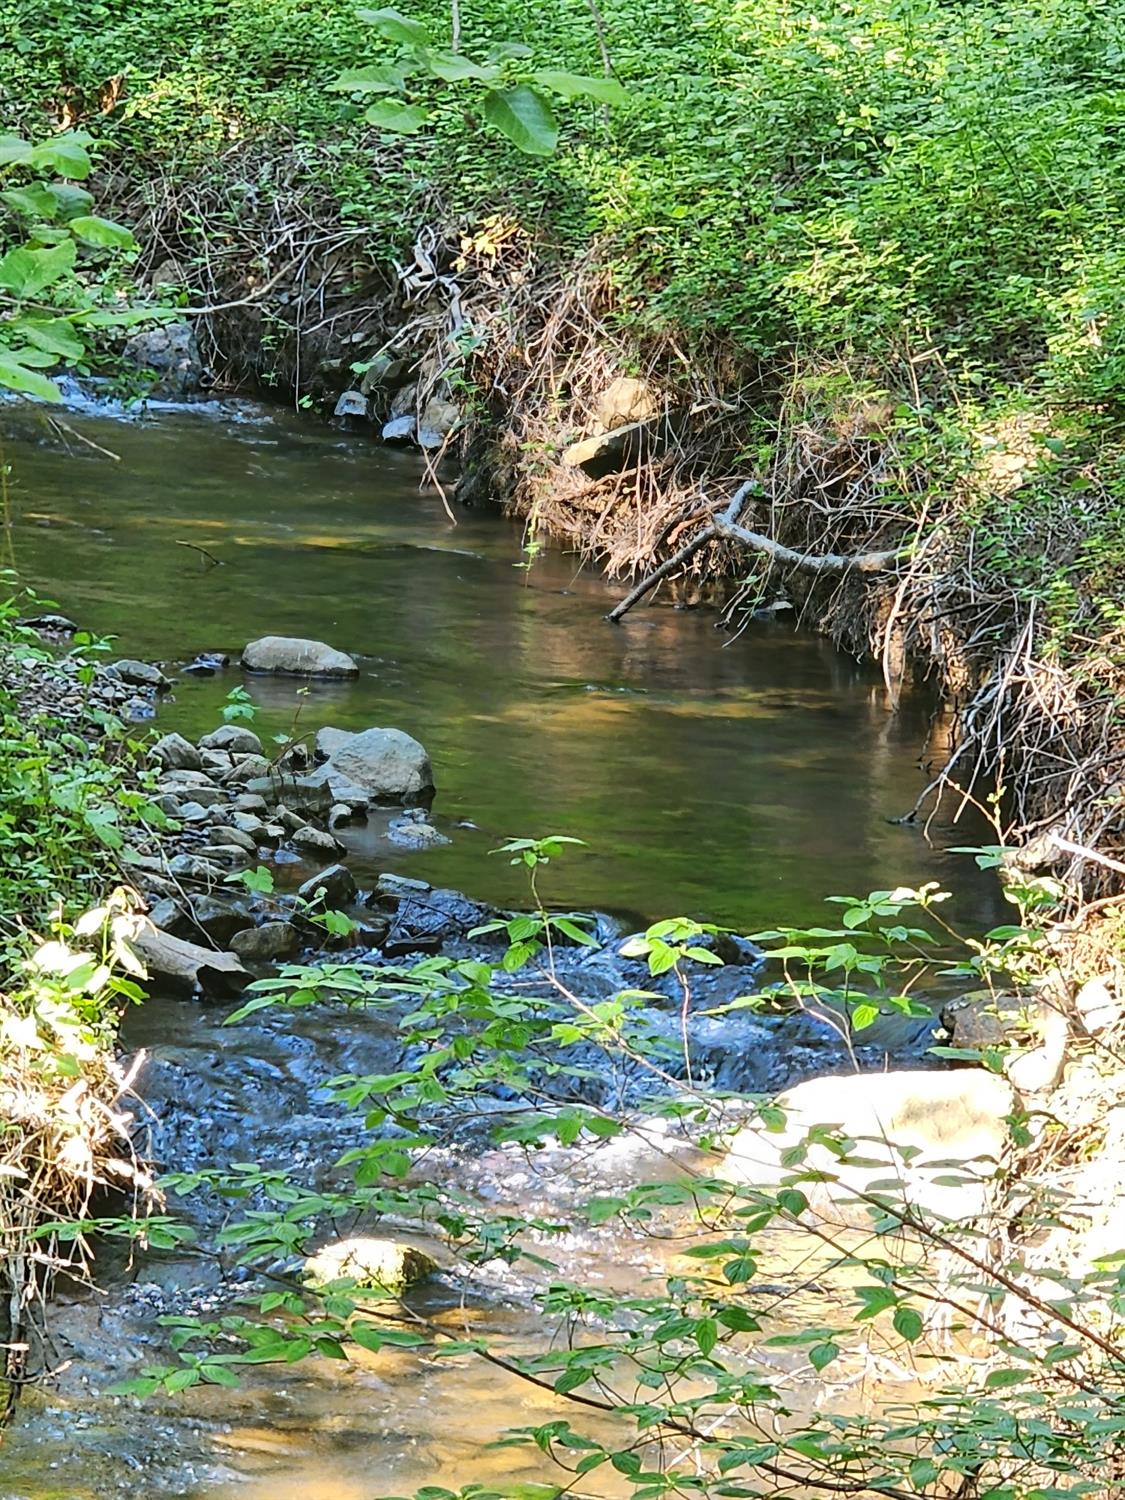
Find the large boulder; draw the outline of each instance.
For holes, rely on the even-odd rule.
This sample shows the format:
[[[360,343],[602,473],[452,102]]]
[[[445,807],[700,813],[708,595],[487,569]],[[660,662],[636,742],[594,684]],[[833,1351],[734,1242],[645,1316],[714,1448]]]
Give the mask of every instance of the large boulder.
[[[193,328],[184,321],[164,324],[134,334],[126,343],[123,351],[125,359],[140,368],[152,371],[155,375],[154,392],[167,397],[181,397],[199,390],[203,382],[204,367]]]
[[[350,656],[320,641],[293,637],[267,636],[248,643],[242,654],[241,663],[244,669],[253,673],[331,678],[350,678],[358,676],[359,668]]]
[[[769,1189],[804,1172],[822,1173],[828,1181],[798,1183],[815,1213],[829,1222],[870,1225],[870,1216],[861,1195],[928,1212],[953,1221],[977,1217],[987,1205],[990,1181],[1008,1140],[1008,1119],[1016,1105],[1016,1093],[1006,1080],[982,1069],[969,1068],[952,1071],[903,1071],[812,1079],[782,1094],[776,1101],[786,1116],[784,1128],[772,1131],[757,1123],[736,1134],[720,1175],[731,1181]],[[794,1163],[792,1153],[814,1129],[851,1143],[842,1159],[825,1144],[810,1143],[802,1161]]]
[[[333,750],[328,761],[312,776],[327,782],[334,790],[334,802],[350,803],[349,796],[341,794],[338,783],[349,783],[363,790],[372,801],[409,804],[429,801],[434,791],[434,778],[428,754],[420,743],[408,734],[394,728],[370,728],[347,739]]]
[[[397,1296],[411,1286],[427,1279],[437,1272],[438,1265],[429,1255],[413,1246],[396,1241],[364,1236],[356,1236],[331,1242],[304,1261],[304,1276],[313,1286],[324,1287],[343,1281],[362,1288]]]
[[[645,421],[655,416],[658,410],[658,403],[651,389],[645,381],[629,377],[619,377],[610,384],[599,399],[596,415],[597,424],[607,433],[628,424]]]

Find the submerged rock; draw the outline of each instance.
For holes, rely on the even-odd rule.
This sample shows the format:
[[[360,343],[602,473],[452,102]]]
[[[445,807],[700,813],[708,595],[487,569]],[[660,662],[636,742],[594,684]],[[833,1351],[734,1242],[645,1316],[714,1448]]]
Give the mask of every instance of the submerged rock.
[[[756,1124],[737,1132],[720,1174],[731,1181],[769,1188],[803,1171],[822,1172],[832,1181],[799,1184],[815,1213],[829,1221],[870,1225],[870,1213],[858,1195],[871,1195],[957,1220],[978,1216],[987,1204],[989,1186],[1009,1138],[1008,1117],[1016,1106],[1016,1093],[1005,1079],[979,1068],[950,1071],[903,1071],[810,1079],[783,1093],[776,1101],[786,1114],[785,1128],[774,1132]],[[843,1162],[825,1145],[810,1144],[800,1164],[782,1164],[783,1153],[804,1143],[808,1132],[816,1127],[855,1143]]]
[[[133,659],[121,659],[104,668],[107,674],[130,685],[161,690],[165,689],[170,685],[164,673],[153,664]]]
[[[431,1257],[412,1246],[395,1241],[362,1236],[333,1241],[316,1252],[304,1262],[304,1278],[315,1286],[323,1287],[338,1281],[352,1282],[359,1288],[376,1290],[395,1296],[435,1274],[440,1268]]]
[[[323,642],[304,638],[267,636],[248,643],[242,653],[241,663],[244,669],[254,673],[333,678],[349,678],[358,676],[359,668],[351,657]]]

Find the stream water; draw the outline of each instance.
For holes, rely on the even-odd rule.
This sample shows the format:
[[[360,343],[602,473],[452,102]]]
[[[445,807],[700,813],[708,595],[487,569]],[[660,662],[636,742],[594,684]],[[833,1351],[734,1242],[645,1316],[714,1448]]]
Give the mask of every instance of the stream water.
[[[974,841],[974,829],[892,825],[923,787],[932,706],[917,699],[892,709],[880,678],[781,616],[725,637],[708,613],[641,607],[616,628],[602,620],[617,591],[559,551],[524,564],[519,529],[490,513],[459,512],[454,525],[435,496],[420,491],[418,462],[286,413],[244,405],[207,405],[127,418],[104,411],[69,411],[61,423],[35,411],[5,409],[4,459],[11,467],[9,560],[86,629],[115,637],[114,654],[164,661],[170,674],[204,650],[237,654],[245,641],[265,633],[314,636],[355,654],[363,669],[356,683],[312,686],[247,679],[260,734],[395,724],[427,745],[439,784],[434,818],[451,843],[421,854],[395,848],[378,822],[352,839],[351,863],[362,886],[391,869],[506,905],[525,898],[519,873],[487,854],[503,837],[552,831],[584,838],[590,847],[549,872],[552,899],[613,914],[626,925],[682,912],[738,929],[821,921],[826,895],[935,879],[952,890],[956,917],[977,930],[1000,917],[994,884],[948,845]],[[425,1362],[390,1351],[344,1367],[321,1361],[286,1372],[260,1371],[240,1393],[213,1392],[144,1412],[98,1392],[153,1341],[153,1312],[214,1291],[214,1272],[203,1263],[150,1257],[96,1296],[63,1308],[58,1391],[27,1398],[0,1454],[0,1500],[101,1500],[120,1494],[215,1500],[368,1500],[430,1484],[545,1477],[523,1451],[486,1446],[511,1423],[544,1420],[555,1409],[467,1361]],[[157,996],[131,1019],[126,1041],[152,1052],[141,1086],[163,1118],[155,1142],[166,1165],[251,1157],[317,1172],[350,1143],[318,1086],[325,1075],[394,1066],[395,1037],[359,1017],[316,1013],[224,1031],[220,1015]],[[711,1077],[728,1088],[770,1087],[840,1065],[832,1041],[800,1018],[710,1034]],[[443,1170],[478,1173],[497,1201],[563,1203],[591,1189],[550,1165],[497,1154]],[[500,1282],[482,1303],[436,1293],[431,1313],[457,1324],[481,1319],[515,1346],[534,1324],[525,1287]],[[193,736],[213,727],[240,674],[236,666],[209,678],[180,677],[157,722]],[[568,1245],[568,1274],[657,1275],[663,1263],[650,1244],[623,1246],[606,1231]],[[918,1028],[873,1036],[873,1063],[923,1047]],[[638,1166],[609,1151],[594,1168],[608,1182]]]

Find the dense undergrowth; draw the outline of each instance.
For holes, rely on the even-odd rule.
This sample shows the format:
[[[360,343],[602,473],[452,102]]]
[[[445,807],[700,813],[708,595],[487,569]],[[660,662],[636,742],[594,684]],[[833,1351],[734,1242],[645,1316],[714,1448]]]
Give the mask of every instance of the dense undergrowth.
[[[964,711],[958,781],[1002,763],[1013,828],[1118,855],[1125,475],[1122,138],[1121,5],[1039,0],[1010,7],[892,0],[660,5],[559,0],[535,15],[502,0],[458,7],[459,47],[472,59],[501,42],[523,43],[535,65],[615,78],[627,97],[610,107],[584,97],[559,106],[559,150],[529,157],[487,126],[476,82],[410,76],[403,97],[430,112],[418,134],[391,136],[362,122],[371,95],[334,89],[341,70],[393,61],[399,49],[342,0],[254,0],[208,5],[5,1],[4,114],[31,136],[56,122],[90,130],[102,145],[100,186],[143,243],[142,271],[174,260],[195,300],[220,309],[202,322],[218,376],[333,397],[388,343],[421,360],[420,393],[453,395],[463,413],[467,495],[499,489],[532,519],[626,573],[674,551],[743,478],[755,484],[744,519],[758,532],[810,554],[902,546],[899,562],[875,576],[788,584],[798,603],[849,646],[879,656],[894,687],[914,668],[932,672]],[[672,436],[624,471],[592,480],[558,460],[589,428],[600,391],[620,373],[644,375],[658,394]],[[701,549],[688,566],[702,580],[747,573],[747,549],[726,541]],[[454,14],[428,0],[409,11],[447,46]],[[1107,866],[1054,848],[1087,890],[1100,889]],[[750,603],[764,587],[759,557],[749,564]]]

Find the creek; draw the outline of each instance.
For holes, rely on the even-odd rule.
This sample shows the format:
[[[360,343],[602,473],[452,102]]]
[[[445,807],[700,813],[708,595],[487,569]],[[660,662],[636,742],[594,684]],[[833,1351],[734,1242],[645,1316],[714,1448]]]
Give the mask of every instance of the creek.
[[[113,654],[162,661],[170,675],[202,651],[237,655],[246,640],[269,633],[318,637],[355,655],[362,669],[355,683],[310,685],[244,678],[236,666],[206,678],[179,676],[156,721],[193,737],[215,726],[232,687],[248,688],[261,736],[392,724],[418,737],[432,755],[438,787],[434,821],[451,843],[419,854],[395,848],[379,818],[349,837],[351,866],[362,887],[391,870],[506,906],[527,900],[520,873],[487,853],[509,835],[567,833],[590,846],[548,872],[551,900],[606,913],[623,929],[672,913],[723,923],[738,931],[823,920],[826,895],[933,880],[952,891],[951,914],[977,931],[1001,918],[995,885],[949,845],[980,841],[979,830],[894,824],[924,786],[935,707],[919,696],[892,708],[879,674],[777,616],[724,636],[708,612],[642,607],[615,628],[602,619],[619,592],[560,550],[526,558],[519,528],[490,512],[458,512],[454,525],[409,456],[356,440],[300,416],[233,402],[129,416],[102,409],[68,411],[63,421],[9,408],[3,457],[12,467],[7,540],[19,573],[89,631],[114,637]],[[61,1370],[55,1387],[28,1396],[0,1453],[0,1500],[102,1500],[121,1494],[213,1500],[371,1500],[421,1485],[549,1478],[525,1451],[487,1446],[505,1426],[547,1419],[558,1406],[467,1360],[431,1362],[391,1349],[342,1367],[326,1360],[253,1374],[240,1392],[211,1390],[142,1410],[101,1390],[156,1341],[154,1314],[220,1296],[216,1268],[197,1260],[154,1255],[108,1275],[104,1295],[64,1299],[58,1313]],[[334,1073],[394,1067],[396,1037],[367,1018],[321,1010],[224,1029],[221,1012],[157,996],[128,1019],[124,1042],[151,1054],[139,1087],[155,1110],[154,1150],[168,1168],[245,1158],[300,1167],[315,1179],[352,1142],[319,1082]],[[842,1066],[836,1040],[800,1017],[732,1021],[705,1037],[713,1082],[735,1089],[770,1088]],[[593,1188],[552,1162],[486,1150],[433,1167],[520,1211],[546,1201],[561,1211]],[[464,1303],[447,1287],[427,1292],[426,1312],[455,1326],[482,1323],[517,1348],[537,1324],[525,1283],[498,1275],[488,1295]],[[667,1269],[663,1252],[592,1230],[567,1242],[565,1274],[628,1281]],[[928,1037],[918,1024],[872,1033],[868,1062],[919,1056]],[[638,1166],[607,1149],[591,1169],[602,1187]],[[611,989],[622,978],[603,954],[597,982]]]

